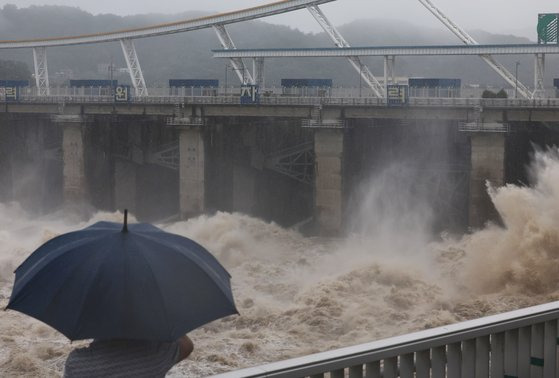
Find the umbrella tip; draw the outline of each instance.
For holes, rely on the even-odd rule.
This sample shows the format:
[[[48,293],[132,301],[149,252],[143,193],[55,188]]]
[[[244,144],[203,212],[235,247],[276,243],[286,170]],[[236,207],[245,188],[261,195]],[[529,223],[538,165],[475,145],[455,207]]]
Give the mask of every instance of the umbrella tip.
[[[124,222],[122,230],[122,232],[128,232],[127,221],[128,215],[128,211],[126,208],[124,211]]]

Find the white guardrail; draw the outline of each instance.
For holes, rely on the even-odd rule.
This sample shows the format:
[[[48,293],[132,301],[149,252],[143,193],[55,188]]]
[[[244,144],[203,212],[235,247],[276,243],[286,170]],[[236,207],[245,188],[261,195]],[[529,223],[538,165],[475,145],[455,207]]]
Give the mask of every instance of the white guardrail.
[[[217,375],[213,378],[285,377],[376,378],[423,378],[432,377],[467,378],[471,377],[516,378],[536,377],[541,378],[557,378],[559,373],[558,346],[559,340],[558,335],[559,301],[546,304],[473,320],[359,345]]]

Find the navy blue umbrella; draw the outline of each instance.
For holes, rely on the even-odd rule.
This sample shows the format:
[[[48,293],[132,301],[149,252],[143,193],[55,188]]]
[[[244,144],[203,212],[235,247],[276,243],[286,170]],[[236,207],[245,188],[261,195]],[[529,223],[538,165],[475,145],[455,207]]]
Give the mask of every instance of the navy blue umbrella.
[[[126,224],[126,211],[124,225],[110,222],[98,222],[82,230],[61,235],[45,243],[29,256],[15,271],[15,281],[11,297],[7,308],[22,312],[46,323],[73,340],[94,338],[99,339],[139,339],[159,341],[171,341],[204,324],[225,316],[238,313],[235,306],[230,284],[230,275],[210,253],[197,243],[187,238],[166,232],[150,224]]]

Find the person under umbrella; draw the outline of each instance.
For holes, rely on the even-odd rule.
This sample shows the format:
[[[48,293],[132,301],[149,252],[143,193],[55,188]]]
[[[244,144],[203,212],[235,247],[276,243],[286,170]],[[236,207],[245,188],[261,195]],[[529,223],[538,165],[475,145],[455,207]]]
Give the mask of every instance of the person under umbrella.
[[[64,378],[113,377],[164,377],[169,370],[177,363],[187,358],[193,350],[193,344],[190,338],[186,335],[173,342],[160,342],[145,340],[94,340],[88,347],[73,350],[69,355],[65,363]]]
[[[127,211],[124,212],[124,225],[110,222],[99,222],[84,229],[61,235],[45,243],[34,252],[16,269],[14,286],[7,308],[19,311],[44,322],[61,332],[71,340],[94,339],[88,348],[77,349],[70,354],[66,364],[65,377],[95,377],[158,377],[163,376],[176,363],[187,357],[193,351],[193,344],[186,333],[209,322],[238,312],[235,306],[230,284],[230,275],[208,251],[191,239],[165,232],[151,224],[127,224]]]

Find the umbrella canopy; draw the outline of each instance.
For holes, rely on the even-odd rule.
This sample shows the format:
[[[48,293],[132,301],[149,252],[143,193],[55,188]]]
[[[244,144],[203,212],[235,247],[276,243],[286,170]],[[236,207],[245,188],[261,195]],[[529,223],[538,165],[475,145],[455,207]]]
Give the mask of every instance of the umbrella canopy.
[[[11,297],[7,308],[22,312],[46,323],[73,340],[94,338],[99,339],[139,339],[159,341],[173,341],[188,332],[215,319],[237,313],[230,285],[230,275],[210,253],[197,243],[187,238],[166,232],[150,224],[124,225],[110,222],[99,222],[81,230],[61,235],[45,243],[29,256],[15,271],[15,281]]]

